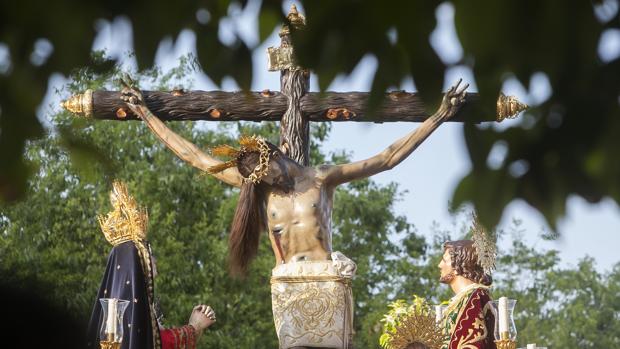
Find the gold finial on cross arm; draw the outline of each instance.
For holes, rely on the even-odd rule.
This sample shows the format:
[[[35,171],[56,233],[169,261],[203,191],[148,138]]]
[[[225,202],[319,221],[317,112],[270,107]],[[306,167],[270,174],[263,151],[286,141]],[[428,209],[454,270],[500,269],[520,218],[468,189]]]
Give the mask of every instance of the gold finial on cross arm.
[[[512,119],[516,118],[521,111],[525,110],[530,107],[526,103],[522,103],[514,96],[507,96],[500,92],[497,102],[497,122],[501,122],[505,119]]]
[[[66,100],[61,102],[61,107],[68,111],[77,115],[82,116],[88,118],[92,117],[93,113],[93,90],[87,89],[84,93],[75,95]]]

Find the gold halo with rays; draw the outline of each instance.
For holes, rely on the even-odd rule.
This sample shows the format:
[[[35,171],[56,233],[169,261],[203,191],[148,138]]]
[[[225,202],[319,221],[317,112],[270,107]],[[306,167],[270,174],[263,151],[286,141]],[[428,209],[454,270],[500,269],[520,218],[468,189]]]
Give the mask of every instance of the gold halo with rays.
[[[496,245],[491,236],[481,224],[476,213],[472,211],[472,240],[478,259],[478,263],[482,268],[485,273],[490,275],[496,266],[497,250]]]
[[[413,343],[420,343],[431,349],[440,349],[443,344],[443,336],[440,328],[436,323],[435,317],[432,312],[422,313],[414,312],[403,316],[400,320],[395,332],[391,335],[386,344],[385,349],[404,349],[409,345]]]
[[[115,246],[127,241],[133,241],[138,242],[146,240],[147,235],[148,215],[146,209],[139,206],[134,198],[129,195],[126,184],[120,181],[113,181],[113,188],[110,193],[110,199],[113,209],[106,215],[99,215],[97,218],[104,236],[109,243]]]

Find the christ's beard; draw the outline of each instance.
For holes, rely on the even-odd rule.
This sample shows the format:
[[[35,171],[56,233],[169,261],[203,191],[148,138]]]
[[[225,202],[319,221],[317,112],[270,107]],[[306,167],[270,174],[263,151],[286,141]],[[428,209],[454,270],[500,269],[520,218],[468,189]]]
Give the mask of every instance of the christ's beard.
[[[448,284],[449,284],[454,280],[455,276],[454,271],[452,271],[447,274],[442,276],[441,275],[439,280],[441,283]]]

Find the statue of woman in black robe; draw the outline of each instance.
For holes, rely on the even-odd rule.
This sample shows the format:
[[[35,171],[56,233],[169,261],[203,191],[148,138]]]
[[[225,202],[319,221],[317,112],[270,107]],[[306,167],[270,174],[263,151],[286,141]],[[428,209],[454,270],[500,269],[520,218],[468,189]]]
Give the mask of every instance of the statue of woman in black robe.
[[[88,329],[88,341],[87,348],[100,349],[99,334],[103,319],[103,310],[99,302],[100,298],[115,298],[129,301],[123,320],[123,338],[120,349],[194,349],[197,340],[204,330],[215,322],[215,314],[211,308],[205,305],[198,305],[193,309],[188,325],[177,328],[164,328],[160,326],[154,299],[154,281],[155,271],[151,249],[146,237],[148,218],[146,210],[138,206],[133,197],[129,196],[126,186],[120,182],[114,182],[110,198],[114,210],[104,216],[99,216],[99,222],[106,238],[113,246],[95,302]]]

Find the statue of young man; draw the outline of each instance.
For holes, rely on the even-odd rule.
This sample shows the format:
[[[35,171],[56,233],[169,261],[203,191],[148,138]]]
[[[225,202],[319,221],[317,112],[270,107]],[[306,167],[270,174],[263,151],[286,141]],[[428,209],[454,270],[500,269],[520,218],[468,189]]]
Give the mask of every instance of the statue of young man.
[[[260,231],[268,231],[276,262],[272,277],[272,299],[275,323],[282,348],[312,346],[312,338],[321,338],[322,347],[347,348],[352,334],[352,304],[350,282],[356,268],[353,262],[340,253],[332,250],[331,218],[334,192],[338,185],[365,178],[394,167],[404,160],[442,123],[455,115],[464,102],[467,85],[459,89],[460,81],[446,93],[438,110],[413,132],[398,140],[380,153],[366,160],[340,165],[303,166],[288,157],[274,145],[258,137],[242,137],[240,150],[225,146],[213,148],[213,154],[233,157],[230,161],[224,162],[209,155],[171,130],[147,108],[140,92],[126,85],[121,96],[131,111],[143,120],[157,137],[180,158],[198,169],[211,173],[218,179],[241,190],[229,237],[229,249],[231,272],[239,274],[245,273],[258,248]],[[304,324],[308,316],[299,310],[317,306],[330,308],[323,319],[312,318],[314,325],[310,331],[307,326],[290,328],[291,324]],[[334,318],[341,319],[340,324],[344,323],[342,332],[333,329]],[[313,292],[314,304],[297,304],[310,296],[307,292]],[[297,338],[289,343],[283,338]]]
[[[491,271],[495,265],[495,245],[485,236],[476,219],[474,225],[474,240],[467,240],[449,241],[444,243],[444,253],[442,259],[438,265],[441,271],[440,282],[448,284],[455,294],[443,314],[444,345],[442,349],[476,348],[481,349],[497,349],[494,340],[494,316],[491,309],[491,298],[488,290],[492,283]]]

